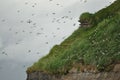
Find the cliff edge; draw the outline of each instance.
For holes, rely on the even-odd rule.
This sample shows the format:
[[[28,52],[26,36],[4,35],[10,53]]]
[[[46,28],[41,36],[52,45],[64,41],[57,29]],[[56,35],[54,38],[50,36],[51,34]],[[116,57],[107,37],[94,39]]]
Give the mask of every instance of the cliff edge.
[[[28,80],[120,80],[120,64],[116,64],[112,71],[108,72],[96,72],[90,71],[82,72],[75,70],[72,71],[74,72],[71,72],[66,75],[53,75],[38,71],[31,73],[28,74],[27,79]]]

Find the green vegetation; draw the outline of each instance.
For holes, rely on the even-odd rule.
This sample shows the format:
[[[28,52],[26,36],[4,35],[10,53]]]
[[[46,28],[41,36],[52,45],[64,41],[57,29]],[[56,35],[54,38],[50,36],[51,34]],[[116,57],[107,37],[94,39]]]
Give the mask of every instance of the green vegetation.
[[[81,63],[84,65],[95,65],[99,71],[106,71],[110,70],[109,67],[109,65],[113,64],[115,62],[120,61],[120,0],[117,0],[111,5],[106,8],[103,9],[94,14],[92,14],[93,17],[94,15],[94,20],[92,20],[95,24],[90,27],[80,28],[75,31],[72,35],[59,45],[55,45],[47,56],[44,57],[34,64],[33,66],[29,67],[27,71],[28,73],[36,71],[42,71],[47,73],[56,74],[66,74],[75,64],[79,64]],[[87,19],[89,20],[91,19],[91,14],[87,13]],[[83,21],[86,17],[86,13],[85,12],[85,17],[83,16]],[[90,15],[90,19],[89,18]]]
[[[95,23],[93,23],[94,21],[94,15],[88,12],[86,12],[82,14],[79,19],[81,19],[78,21],[82,24],[80,25],[91,25]]]
[[[104,8],[100,10],[94,14],[96,23],[98,23],[102,21],[102,20],[107,18],[108,19],[115,16],[116,15],[120,13],[119,10],[120,12],[120,0],[116,0],[114,3],[106,8]]]

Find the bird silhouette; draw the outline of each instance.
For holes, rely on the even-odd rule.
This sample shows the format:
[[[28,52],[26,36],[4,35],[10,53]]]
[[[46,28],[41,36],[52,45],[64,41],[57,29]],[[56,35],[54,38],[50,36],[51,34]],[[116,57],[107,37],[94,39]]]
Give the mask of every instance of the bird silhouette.
[[[42,27],[41,30],[44,30]]]
[[[18,34],[18,32],[15,32],[15,34]]]
[[[29,54],[31,51],[32,50],[28,50]]]
[[[57,6],[61,4],[56,4]]]
[[[68,13],[71,13],[71,11],[68,11]]]
[[[48,42],[45,43],[48,44]]]
[[[51,1],[53,0],[48,0]]]
[[[65,39],[65,35],[64,37],[61,38],[64,39]]]
[[[23,23],[25,21],[21,20],[20,23]]]
[[[40,54],[40,52],[35,53],[38,54]]]
[[[32,5],[33,9],[35,6],[36,5]]]
[[[84,0],[84,3],[88,2],[86,1],[88,0]]]
[[[9,28],[9,31],[13,30],[11,29],[13,28]]]
[[[27,24],[28,22],[29,24],[32,23],[32,20],[28,19],[30,20],[27,20]]]
[[[60,30],[60,28],[57,28],[57,30]]]
[[[21,32],[26,32],[24,30]]]
[[[3,50],[2,54],[7,56],[8,54],[4,51]]]
[[[17,13],[20,13],[20,10],[17,10]]]
[[[52,13],[54,15],[57,13]]]
[[[44,36],[47,37],[47,35]]]
[[[41,35],[43,33],[39,33],[38,31],[37,35]]]
[[[76,23],[74,23],[73,26],[76,26]]]
[[[29,2],[25,2],[25,5],[29,4],[27,3]]]
[[[57,35],[53,35],[54,39],[56,36]]]
[[[32,14],[33,17],[35,14]]]
[[[5,22],[5,19],[3,19],[2,22]]]
[[[29,33],[32,34],[31,30]]]

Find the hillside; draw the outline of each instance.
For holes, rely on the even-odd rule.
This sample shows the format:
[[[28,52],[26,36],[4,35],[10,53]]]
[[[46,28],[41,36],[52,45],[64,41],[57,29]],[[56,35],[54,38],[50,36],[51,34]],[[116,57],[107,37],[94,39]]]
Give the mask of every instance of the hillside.
[[[87,70],[92,69],[96,72],[110,71],[113,69],[114,65],[120,62],[120,0],[116,0],[114,3],[107,7],[93,14],[92,14],[88,12],[82,14],[79,21],[82,24],[80,28],[73,32],[72,35],[65,40],[59,45],[55,45],[51,50],[48,55],[42,58],[37,62],[32,65],[32,66],[28,68],[27,72],[28,74],[34,72],[41,71],[45,73],[51,74],[55,74],[62,75],[68,74],[73,67],[77,69],[79,71],[84,72],[84,68],[85,68],[89,66],[92,67]],[[87,13],[89,15],[84,15]]]

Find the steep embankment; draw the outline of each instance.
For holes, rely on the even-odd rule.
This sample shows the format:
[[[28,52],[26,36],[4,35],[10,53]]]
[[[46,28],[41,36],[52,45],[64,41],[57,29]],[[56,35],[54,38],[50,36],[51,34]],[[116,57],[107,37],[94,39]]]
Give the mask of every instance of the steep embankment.
[[[72,35],[59,45],[55,45],[52,49],[49,54],[41,59],[32,66],[28,68],[27,72],[28,76],[27,80],[73,80],[77,80],[79,79],[84,80],[82,79],[86,80],[90,79],[91,80],[119,80],[120,78],[119,74],[120,74],[120,27],[120,0],[116,0],[113,4],[95,13],[96,14],[85,13],[80,16],[80,21],[82,26],[72,34]]]

